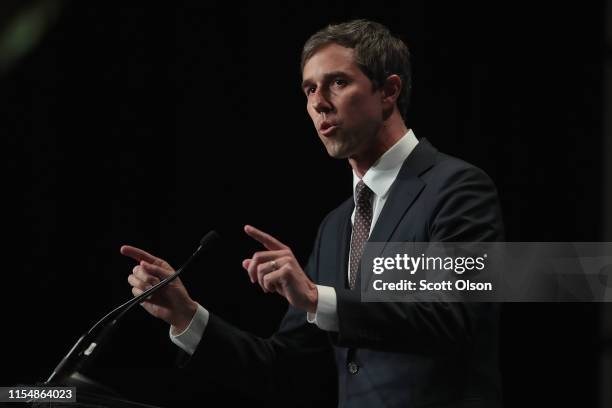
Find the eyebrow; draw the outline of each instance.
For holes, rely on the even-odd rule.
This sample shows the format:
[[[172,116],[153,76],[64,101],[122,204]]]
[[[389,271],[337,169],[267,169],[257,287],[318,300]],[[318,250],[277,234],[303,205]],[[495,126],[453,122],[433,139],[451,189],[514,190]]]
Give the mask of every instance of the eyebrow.
[[[346,77],[349,75],[344,71],[333,71],[328,73],[324,74],[323,78],[323,82],[326,82],[333,78],[341,76]],[[313,81],[310,79],[306,79],[302,81],[301,85],[301,89],[305,89],[304,88],[313,84]]]

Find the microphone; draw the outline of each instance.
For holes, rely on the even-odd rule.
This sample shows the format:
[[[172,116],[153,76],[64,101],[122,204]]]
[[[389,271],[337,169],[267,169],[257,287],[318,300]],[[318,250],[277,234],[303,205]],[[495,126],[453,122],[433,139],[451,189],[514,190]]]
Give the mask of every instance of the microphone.
[[[91,356],[96,348],[110,333],[122,316],[134,307],[159,290],[166,286],[175,279],[207,248],[216,242],[219,238],[219,234],[215,231],[209,231],[200,241],[200,245],[181,267],[172,274],[158,283],[137,296],[125,302],[108,313],[93,325],[87,332],[83,334],[56,367],[44,384],[45,385],[58,384],[63,384],[72,374],[76,373]]]

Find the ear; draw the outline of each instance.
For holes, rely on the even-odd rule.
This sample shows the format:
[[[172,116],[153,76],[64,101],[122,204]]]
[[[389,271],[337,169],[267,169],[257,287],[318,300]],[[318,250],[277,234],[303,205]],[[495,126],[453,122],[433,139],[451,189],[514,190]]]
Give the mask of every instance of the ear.
[[[399,96],[402,89],[402,80],[396,73],[387,77],[382,87],[382,96],[383,104],[388,105],[391,107],[395,104]]]

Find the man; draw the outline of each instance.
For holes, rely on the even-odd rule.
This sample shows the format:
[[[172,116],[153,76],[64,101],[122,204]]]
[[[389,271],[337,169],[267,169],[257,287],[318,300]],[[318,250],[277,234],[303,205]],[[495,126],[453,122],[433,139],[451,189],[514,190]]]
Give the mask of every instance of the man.
[[[291,304],[276,335],[264,340],[230,325],[192,300],[179,279],[157,296],[142,304],[149,313],[171,324],[171,339],[192,357],[185,369],[204,371],[251,394],[267,399],[277,396],[285,398],[285,406],[297,406],[306,393],[314,402],[323,403],[330,388],[338,387],[338,404],[345,407],[410,406],[450,406],[491,407],[500,404],[497,362],[497,309],[491,304],[433,303],[361,303],[359,265],[365,242],[492,241],[503,239],[503,229],[495,186],[482,171],[462,161],[440,153],[425,140],[418,141],[404,121],[410,86],[409,54],[405,45],[380,24],[361,20],[330,26],[314,34],[306,43],[302,54],[302,86],[307,102],[307,110],[330,157],[348,159],[353,171],[354,196],[330,213],[321,223],[310,260],[303,270],[288,247],[275,238],[249,225],[244,231],[266,248],[242,262],[249,278],[266,292],[278,292]],[[139,262],[128,279],[135,296],[172,272],[172,268],[164,261],[136,248],[125,246],[120,251]],[[319,364],[317,375],[299,379],[304,366]],[[335,360],[336,378],[329,382],[330,361]]]

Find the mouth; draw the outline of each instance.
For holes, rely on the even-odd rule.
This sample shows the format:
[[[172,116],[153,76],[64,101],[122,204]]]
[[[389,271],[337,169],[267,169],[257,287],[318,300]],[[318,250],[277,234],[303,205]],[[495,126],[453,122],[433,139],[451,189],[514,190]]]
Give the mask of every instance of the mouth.
[[[324,136],[331,136],[331,134],[339,127],[335,124],[330,122],[326,121],[322,122],[319,128],[319,133]]]

